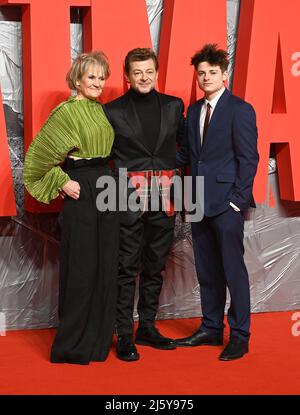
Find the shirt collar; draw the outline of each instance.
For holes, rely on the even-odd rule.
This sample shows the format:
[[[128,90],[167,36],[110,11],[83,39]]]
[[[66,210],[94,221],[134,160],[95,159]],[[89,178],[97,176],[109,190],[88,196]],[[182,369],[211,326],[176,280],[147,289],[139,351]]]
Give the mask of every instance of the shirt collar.
[[[213,110],[217,104],[218,101],[225,90],[225,89],[224,85],[219,92],[213,99],[209,101],[206,98],[205,100],[205,104],[207,107],[208,102]]]

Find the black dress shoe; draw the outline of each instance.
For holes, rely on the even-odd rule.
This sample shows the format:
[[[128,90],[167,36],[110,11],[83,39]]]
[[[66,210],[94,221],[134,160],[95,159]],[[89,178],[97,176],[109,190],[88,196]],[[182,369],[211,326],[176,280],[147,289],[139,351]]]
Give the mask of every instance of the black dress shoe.
[[[116,348],[116,352],[117,356],[120,360],[129,361],[134,361],[138,360],[140,356],[139,355],[135,346],[132,340],[132,336],[130,335],[126,335],[122,336],[119,336],[118,339]]]
[[[150,346],[158,349],[169,350],[174,349],[176,348],[176,344],[174,340],[166,337],[162,336],[159,332],[155,327],[139,327],[136,333],[136,344]]]
[[[182,347],[193,347],[203,345],[208,345],[215,346],[222,345],[223,343],[223,336],[219,335],[213,335],[205,332],[201,330],[199,330],[192,335],[188,337],[177,339],[176,338],[176,342],[177,346]]]
[[[248,345],[248,341],[244,341],[239,338],[235,336],[232,336],[229,342],[221,354],[219,358],[219,360],[226,361],[234,360],[243,357],[244,354],[248,352],[249,348]]]

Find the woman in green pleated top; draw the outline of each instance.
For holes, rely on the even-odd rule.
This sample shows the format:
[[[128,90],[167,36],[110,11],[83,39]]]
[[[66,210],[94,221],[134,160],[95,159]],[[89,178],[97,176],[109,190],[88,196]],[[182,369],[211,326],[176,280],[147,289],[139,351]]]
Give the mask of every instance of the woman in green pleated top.
[[[106,80],[110,72],[107,58],[103,52],[93,52],[79,55],[74,61],[67,75],[68,86],[78,93],[55,108],[32,142],[25,157],[24,170],[24,184],[29,193],[38,201],[48,203],[60,194],[63,196],[63,218],[61,244],[59,286],[59,323],[49,359],[54,363],[68,363],[87,364],[91,361],[104,361],[109,353],[115,323],[118,259],[119,219],[117,211],[97,211],[96,200],[101,190],[95,185],[99,176],[112,176],[108,161],[114,138],[114,131],[103,111],[102,105],[97,100],[101,94]]]

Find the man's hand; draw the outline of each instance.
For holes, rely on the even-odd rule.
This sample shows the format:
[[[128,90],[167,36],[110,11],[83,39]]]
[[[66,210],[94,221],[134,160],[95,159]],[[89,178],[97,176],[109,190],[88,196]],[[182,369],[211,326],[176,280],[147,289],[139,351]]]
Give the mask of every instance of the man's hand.
[[[79,199],[80,193],[80,186],[78,182],[71,180],[70,180],[62,187],[63,195],[66,194],[68,196],[75,199]],[[65,196],[61,196],[63,197]]]

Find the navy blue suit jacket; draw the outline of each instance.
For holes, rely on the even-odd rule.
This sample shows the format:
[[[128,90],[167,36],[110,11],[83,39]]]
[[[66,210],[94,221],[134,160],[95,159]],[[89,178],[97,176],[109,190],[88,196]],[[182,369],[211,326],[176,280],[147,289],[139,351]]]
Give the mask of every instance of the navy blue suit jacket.
[[[250,104],[235,96],[225,89],[214,110],[206,134],[204,143],[201,147],[199,122],[201,109],[204,102],[204,98],[194,103],[188,108],[185,135],[181,149],[177,153],[176,158],[177,166],[190,165],[192,177],[204,176],[204,216],[215,216],[228,209],[230,201],[242,210],[255,205],[252,194],[253,183],[259,158],[257,150],[257,132],[255,111]]]

